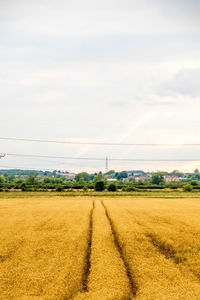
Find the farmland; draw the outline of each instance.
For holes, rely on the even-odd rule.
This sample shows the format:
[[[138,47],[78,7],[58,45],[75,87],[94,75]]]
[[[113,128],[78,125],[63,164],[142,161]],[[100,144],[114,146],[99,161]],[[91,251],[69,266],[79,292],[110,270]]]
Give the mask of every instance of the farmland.
[[[63,197],[59,196],[43,197],[20,197],[21,193],[15,199],[8,196],[0,198],[0,299],[40,299],[44,300],[69,299],[153,299],[200,299],[200,225],[199,221],[200,209],[200,198],[155,198],[91,196]]]

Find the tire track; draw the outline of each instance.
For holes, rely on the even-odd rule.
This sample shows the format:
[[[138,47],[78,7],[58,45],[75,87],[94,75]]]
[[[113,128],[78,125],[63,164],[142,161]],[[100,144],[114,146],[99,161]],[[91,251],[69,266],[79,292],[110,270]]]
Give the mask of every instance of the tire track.
[[[153,247],[167,259],[171,259],[175,264],[178,264],[183,262],[187,260],[187,258],[183,256],[177,255],[176,251],[171,244],[169,244],[163,241],[154,233],[152,231],[148,226],[141,222],[136,219],[134,221],[137,225],[141,227],[144,232],[143,233],[147,238],[149,242]],[[130,210],[126,209],[127,212],[133,216],[134,215]]]
[[[174,264],[175,267],[179,268],[179,271],[180,269],[182,274],[183,274],[183,270],[179,267],[179,264],[183,266],[184,262],[188,262],[188,256],[187,258],[185,254],[188,252],[184,251],[177,253],[176,249],[174,248],[172,244],[167,243],[163,241],[154,233],[152,231],[149,227],[140,221],[134,218],[134,222],[140,227],[141,227],[144,232],[143,233],[147,238],[149,243],[155,248],[157,252],[164,256],[167,260],[171,260]],[[200,272],[192,269],[191,267],[187,268],[188,272],[192,273],[199,281],[200,279]],[[134,215],[132,211],[128,209],[126,209],[127,213],[128,213],[133,217]],[[168,224],[167,220],[164,222]],[[187,251],[190,252],[190,249]]]
[[[4,254],[0,254],[0,263],[2,263],[6,261],[7,260],[11,259],[13,255],[15,255],[16,252],[25,244],[25,240],[23,239],[19,239],[21,240],[17,241],[16,245],[13,245],[12,249],[8,251],[8,252]]]
[[[177,259],[176,254],[175,248],[174,250],[172,247],[172,246],[165,243],[158,239],[157,236],[151,233],[147,233],[146,236],[150,241],[153,246],[163,255],[164,255],[166,259],[171,259],[177,264],[181,262],[183,261]]]
[[[125,268],[126,274],[129,280],[130,288],[131,291],[133,296],[136,296],[137,288],[136,282],[131,274],[130,266],[129,265],[123,253],[123,250],[121,245],[120,242],[118,235],[115,229],[115,227],[112,220],[111,219],[108,213],[108,211],[102,200],[101,199],[101,203],[105,210],[105,214],[109,222],[114,239],[114,242],[117,249],[119,253],[120,257],[122,260]]]
[[[178,253],[176,251],[173,247],[173,246],[164,242],[158,238],[157,237],[156,235],[149,233],[145,235],[149,238],[152,245],[156,248],[158,252],[165,256],[166,259],[169,259],[173,261],[175,265],[178,265],[187,261],[189,259],[183,255],[187,253],[186,252]],[[197,271],[190,269],[187,270],[195,275],[193,276],[196,276],[199,281],[200,279],[200,275]]]
[[[83,271],[82,280],[82,292],[87,292],[88,290],[88,277],[90,273],[91,263],[91,249],[92,243],[93,225],[93,214],[95,207],[95,202],[93,201],[92,207],[89,218],[89,222],[88,239],[88,243],[85,256],[85,263]]]

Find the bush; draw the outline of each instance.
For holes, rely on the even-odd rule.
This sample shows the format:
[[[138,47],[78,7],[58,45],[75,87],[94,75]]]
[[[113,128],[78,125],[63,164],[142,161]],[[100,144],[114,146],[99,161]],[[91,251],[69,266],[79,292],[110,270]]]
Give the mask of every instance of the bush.
[[[56,192],[62,192],[64,190],[62,185],[58,185],[56,188]]]
[[[114,183],[110,183],[108,186],[108,191],[113,191],[114,193],[117,189],[116,185]]]
[[[190,184],[186,184],[188,185],[183,186],[183,190],[187,192],[191,192],[193,190],[193,186]]]
[[[63,186],[64,190],[65,188],[66,190],[71,188],[71,184],[69,184],[65,183]]]
[[[191,183],[192,186],[198,186],[198,181],[196,180],[192,180]]]
[[[86,193],[88,191],[88,187],[86,186],[84,186],[83,189]]]
[[[83,189],[84,185],[85,184],[77,183],[73,183],[72,188],[80,190],[81,189]]]
[[[97,181],[95,184],[95,188],[94,186],[95,190],[96,191],[104,191],[105,189],[105,182],[103,181]]]
[[[25,183],[21,184],[20,189],[21,187],[21,191],[27,191],[27,188]]]
[[[126,189],[126,191],[130,191],[129,192],[133,191],[137,191],[138,189],[136,187],[132,186],[128,186]]]

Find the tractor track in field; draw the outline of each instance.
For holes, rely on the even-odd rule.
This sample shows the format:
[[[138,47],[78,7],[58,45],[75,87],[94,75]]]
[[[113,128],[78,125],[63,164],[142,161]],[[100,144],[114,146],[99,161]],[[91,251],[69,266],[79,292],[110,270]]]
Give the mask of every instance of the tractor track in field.
[[[119,253],[120,257],[122,260],[125,268],[126,274],[128,278],[130,286],[131,292],[133,296],[136,296],[137,288],[136,282],[131,274],[130,267],[123,253],[123,250],[121,245],[120,242],[119,238],[114,226],[113,222],[110,217],[107,209],[103,201],[101,199],[101,203],[105,210],[105,214],[109,222],[113,236],[114,240],[114,243]]]
[[[157,249],[158,252],[165,256],[166,259],[170,259],[174,261],[175,264],[177,264],[181,262],[182,261],[177,260],[176,256],[176,252],[172,247],[168,245],[163,242],[161,244],[161,242],[157,237],[157,236],[151,233],[145,233],[146,237],[150,239],[149,240],[153,246]]]
[[[92,208],[90,212],[89,221],[88,237],[87,242],[87,247],[85,257],[85,261],[82,278],[82,292],[87,292],[88,290],[88,279],[90,271],[91,265],[91,249],[92,243],[93,225],[93,214],[95,207],[95,201],[93,201]]]
[[[173,246],[166,243],[160,240],[157,235],[151,232],[148,226],[135,219],[135,223],[141,227],[144,231],[143,233],[146,238],[147,236],[147,238],[149,242],[157,251],[159,253],[164,256],[167,260],[171,260],[178,269],[178,265],[180,264],[180,265],[186,261],[187,261],[187,258],[183,256],[183,257],[176,255],[177,254],[176,251]],[[190,269],[187,270],[194,275],[199,281],[200,279],[200,274],[198,271]],[[133,216],[133,212],[128,209],[125,210],[129,213],[129,214]],[[181,271],[182,272],[183,271],[179,268]]]
[[[173,261],[176,266],[188,260],[187,259],[185,256],[182,257],[176,255],[176,251],[172,246],[160,241],[156,236],[156,235],[149,233],[148,234],[147,232],[146,237],[150,239],[151,244],[156,248],[158,252],[162,254],[167,259],[169,259]],[[192,273],[198,280],[200,280],[200,273],[194,270],[190,269],[187,270]]]
[[[13,254],[14,256],[16,252],[19,251],[20,248],[23,247],[24,243],[25,245],[25,240],[19,240],[15,246],[10,250],[8,252],[4,254],[0,254],[0,263],[2,263],[12,258]]]

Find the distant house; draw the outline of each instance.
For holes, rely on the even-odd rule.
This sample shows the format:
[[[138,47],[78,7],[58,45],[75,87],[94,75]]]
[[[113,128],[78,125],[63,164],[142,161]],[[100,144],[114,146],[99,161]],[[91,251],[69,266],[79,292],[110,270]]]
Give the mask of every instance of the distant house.
[[[75,179],[75,174],[73,173],[59,173],[59,175],[64,176],[66,179],[71,180]]]
[[[22,174],[17,174],[13,176],[16,178],[21,178],[25,179],[28,178],[28,175]]]
[[[135,180],[138,181],[140,180],[143,181],[147,179],[147,176],[139,176],[135,177]]]
[[[167,182],[176,181],[174,182],[179,182],[181,178],[180,178],[176,176],[164,176],[164,180]]]
[[[114,182],[118,180],[114,178],[113,178],[108,178],[107,181],[110,182]]]
[[[66,179],[72,180],[75,179],[75,174],[73,173],[67,173],[66,175]]]

